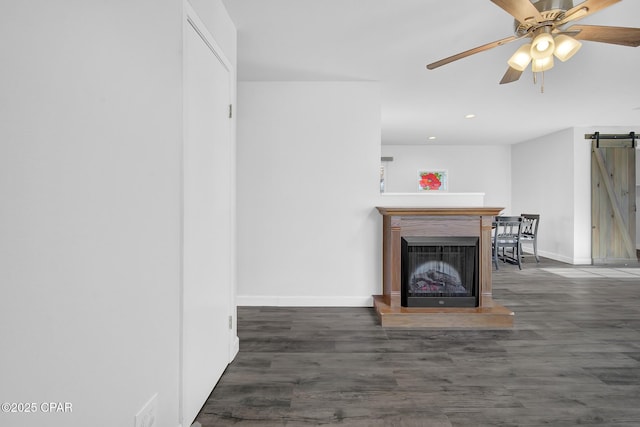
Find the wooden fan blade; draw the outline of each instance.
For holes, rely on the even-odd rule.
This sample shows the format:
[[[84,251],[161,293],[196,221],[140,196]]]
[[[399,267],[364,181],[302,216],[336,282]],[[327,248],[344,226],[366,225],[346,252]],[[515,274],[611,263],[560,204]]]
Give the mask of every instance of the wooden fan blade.
[[[455,61],[469,56],[478,53],[503,45],[518,39],[516,36],[511,36],[506,38],[489,43],[457,54],[443,59],[427,65],[427,68],[431,70]]]
[[[523,72],[515,69],[511,67],[509,67],[505,74],[500,82],[500,84],[505,84],[517,81],[519,79]]]
[[[583,40],[606,43],[634,47],[640,46],[640,28],[616,27],[606,26],[574,25],[567,29],[567,31],[578,31],[580,32],[573,37],[579,40]]]
[[[490,0],[495,4],[514,17],[518,22],[523,23],[530,21],[534,21],[539,22],[543,21],[543,17],[536,7],[532,4],[530,0]]]
[[[599,11],[612,5],[617,3],[622,0],[586,0],[568,10],[565,14],[565,18],[564,18],[556,25],[561,25],[568,22],[582,18]],[[587,9],[583,12],[582,11],[583,9]]]

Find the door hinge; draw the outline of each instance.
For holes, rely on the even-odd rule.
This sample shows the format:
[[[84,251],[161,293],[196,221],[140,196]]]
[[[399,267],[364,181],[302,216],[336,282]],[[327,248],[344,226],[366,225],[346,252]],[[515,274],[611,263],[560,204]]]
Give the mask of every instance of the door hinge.
[[[231,315],[228,318],[228,324],[230,331],[233,327],[233,319]]]
[[[232,104],[229,104],[229,118],[232,118],[232,112],[233,114],[232,108]]]

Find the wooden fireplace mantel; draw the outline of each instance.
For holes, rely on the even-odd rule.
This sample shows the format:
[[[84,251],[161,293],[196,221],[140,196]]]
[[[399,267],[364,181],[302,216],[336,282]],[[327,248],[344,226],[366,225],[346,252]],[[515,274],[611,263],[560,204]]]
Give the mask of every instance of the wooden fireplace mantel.
[[[439,215],[452,216],[460,215],[467,216],[488,216],[493,217],[499,214],[504,208],[488,207],[440,207],[436,208],[414,207],[375,207],[383,216],[441,216]]]
[[[396,326],[454,328],[509,328],[513,326],[514,313],[493,301],[492,292],[491,230],[493,218],[501,212],[503,208],[492,207],[446,208],[400,207],[376,207],[383,217],[383,295],[374,295],[374,306],[383,327]],[[479,238],[479,306],[474,308],[422,308],[401,306],[401,238],[409,236],[447,237],[456,236],[473,236]]]

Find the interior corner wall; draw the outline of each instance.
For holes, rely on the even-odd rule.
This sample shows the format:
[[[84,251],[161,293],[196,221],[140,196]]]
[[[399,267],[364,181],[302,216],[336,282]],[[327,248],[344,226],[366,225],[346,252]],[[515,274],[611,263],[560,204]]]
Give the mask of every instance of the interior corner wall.
[[[484,145],[480,146],[466,145],[454,145],[450,146],[438,145],[382,145],[382,156],[388,156],[393,157],[393,161],[385,162],[386,173],[385,184],[385,191],[389,193],[417,193],[417,171],[426,168],[448,170],[449,192],[478,192],[485,193],[484,206],[505,207],[505,214],[510,211],[511,203],[511,145]],[[478,165],[484,165],[480,174]]]
[[[591,264],[592,260],[591,239],[592,239],[591,208],[591,142],[584,138],[585,133],[591,133],[588,129],[580,128],[573,128],[573,135],[574,157],[573,155],[574,177],[573,203],[574,207],[574,242],[574,264]]]
[[[565,262],[579,264],[584,261],[575,250],[575,179],[575,162],[576,158],[573,129],[567,129],[512,146],[512,213],[528,213],[541,214],[538,233],[538,255]]]
[[[237,180],[238,184],[238,305],[372,306],[371,295],[378,293],[381,285],[381,264],[380,217],[375,208],[379,196],[380,136],[380,97],[378,84],[367,82],[238,82]]]
[[[591,264],[591,144],[583,135],[597,132],[613,134],[626,134],[634,130],[633,126],[628,127],[610,126],[593,126],[570,128],[512,146],[512,170],[513,186],[512,197],[514,213],[541,213],[538,243],[539,255],[576,265]]]

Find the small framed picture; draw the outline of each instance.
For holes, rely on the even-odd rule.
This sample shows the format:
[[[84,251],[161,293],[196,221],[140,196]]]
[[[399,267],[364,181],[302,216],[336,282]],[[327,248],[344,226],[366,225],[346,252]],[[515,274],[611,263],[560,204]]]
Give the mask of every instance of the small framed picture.
[[[430,191],[428,192],[439,191],[448,191],[448,176],[447,171],[443,170],[430,170],[427,169],[423,170],[418,170],[418,191],[421,192]]]

